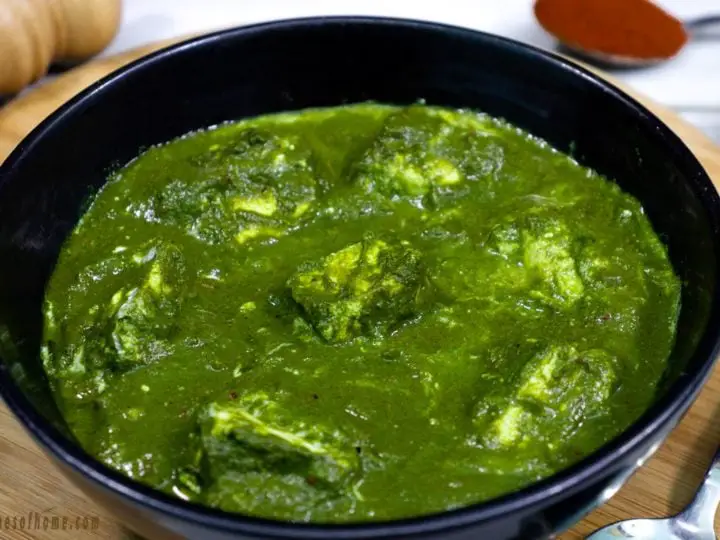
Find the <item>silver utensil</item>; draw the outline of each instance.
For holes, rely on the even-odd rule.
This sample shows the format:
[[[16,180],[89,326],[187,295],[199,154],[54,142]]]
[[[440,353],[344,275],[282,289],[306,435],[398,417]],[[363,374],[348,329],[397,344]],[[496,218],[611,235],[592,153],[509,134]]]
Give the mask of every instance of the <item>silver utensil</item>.
[[[566,43],[562,43],[562,47],[568,51],[578,56],[594,62],[606,68],[641,68],[655,66],[670,59],[667,58],[648,59],[609,54],[596,51],[588,50]],[[717,25],[720,29],[720,15],[711,15],[685,21],[683,24],[690,38],[700,35],[705,30],[711,26]]]
[[[716,540],[714,529],[714,520],[720,499],[720,448],[716,453],[701,485],[692,502],[681,512],[673,517],[662,519],[636,519],[619,522],[603,528],[588,536],[586,540],[616,540],[624,538],[630,538],[644,540]]]

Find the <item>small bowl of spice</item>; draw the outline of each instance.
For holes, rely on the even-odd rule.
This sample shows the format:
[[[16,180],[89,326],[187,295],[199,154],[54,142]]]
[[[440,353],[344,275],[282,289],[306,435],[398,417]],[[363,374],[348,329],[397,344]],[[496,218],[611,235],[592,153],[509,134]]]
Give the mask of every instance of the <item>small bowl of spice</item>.
[[[603,67],[624,68],[639,68],[653,66],[676,57],[692,38],[715,24],[720,30],[720,13],[697,18],[683,22],[649,0],[536,0],[534,7],[535,16],[542,27],[556,38],[567,51]]]

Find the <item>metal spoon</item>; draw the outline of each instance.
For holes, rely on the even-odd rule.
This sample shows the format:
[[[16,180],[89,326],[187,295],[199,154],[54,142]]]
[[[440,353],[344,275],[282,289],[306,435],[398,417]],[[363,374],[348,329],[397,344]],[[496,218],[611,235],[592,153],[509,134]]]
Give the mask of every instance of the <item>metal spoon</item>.
[[[636,519],[619,522],[601,529],[590,535],[586,540],[617,540],[623,538],[631,538],[645,540],[716,540],[714,529],[714,519],[720,499],[720,448],[716,453],[703,481],[692,502],[680,513],[672,517],[663,519]]]
[[[610,54],[596,51],[583,49],[575,45],[565,43],[561,43],[562,48],[569,52],[587,60],[589,60],[602,67],[609,68],[639,68],[652,67],[670,59],[668,58],[638,58],[634,57]],[[706,29],[711,26],[716,25],[720,28],[720,15],[709,15],[685,21],[683,25],[687,33],[690,38],[697,37]],[[720,32],[717,37],[720,39]]]

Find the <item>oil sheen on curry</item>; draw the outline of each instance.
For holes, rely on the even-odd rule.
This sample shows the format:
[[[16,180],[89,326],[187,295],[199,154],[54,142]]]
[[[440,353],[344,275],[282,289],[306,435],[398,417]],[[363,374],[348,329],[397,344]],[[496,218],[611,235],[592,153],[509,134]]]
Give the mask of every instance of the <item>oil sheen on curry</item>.
[[[639,202],[596,173],[505,122],[472,112],[417,105],[402,107],[362,104],[260,117],[197,132],[149,150],[115,174],[94,200],[65,246],[47,292],[43,359],[62,411],[81,445],[105,464],[134,479],[178,497],[230,511],[291,521],[352,522],[416,516],[471,504],[513,491],[575,463],[623,430],[650,405],[673,345],[681,285]]]

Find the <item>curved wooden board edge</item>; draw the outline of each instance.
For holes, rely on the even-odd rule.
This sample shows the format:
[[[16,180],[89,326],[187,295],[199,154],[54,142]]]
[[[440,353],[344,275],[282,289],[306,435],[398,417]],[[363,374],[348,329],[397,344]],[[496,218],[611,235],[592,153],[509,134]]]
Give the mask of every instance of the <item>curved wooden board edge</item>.
[[[4,160],[21,140],[27,135],[43,120],[63,104],[93,83],[124,66],[145,56],[174,44],[197,36],[190,35],[165,40],[139,47],[113,56],[97,58],[65,72],[50,80],[20,94],[0,108],[0,163]]]

